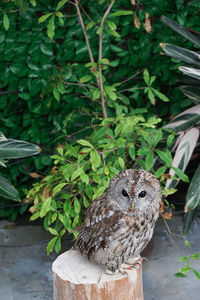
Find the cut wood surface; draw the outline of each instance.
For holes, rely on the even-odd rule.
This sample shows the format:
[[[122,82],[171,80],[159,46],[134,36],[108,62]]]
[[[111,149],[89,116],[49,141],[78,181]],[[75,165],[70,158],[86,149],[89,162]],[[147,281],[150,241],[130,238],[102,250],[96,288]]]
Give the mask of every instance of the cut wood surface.
[[[69,250],[58,257],[54,262],[52,268],[53,274],[53,278],[54,300],[126,300],[143,300],[142,275],[142,267],[137,270],[130,267],[127,271],[128,275],[124,275],[120,273],[113,275],[106,275],[102,267],[92,262],[89,262],[86,256],[82,255],[76,250]]]

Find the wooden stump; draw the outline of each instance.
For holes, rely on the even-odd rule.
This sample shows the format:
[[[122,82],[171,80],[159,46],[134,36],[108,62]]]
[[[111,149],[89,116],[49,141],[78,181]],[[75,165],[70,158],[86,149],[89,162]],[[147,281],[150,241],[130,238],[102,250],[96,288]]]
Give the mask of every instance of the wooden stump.
[[[86,257],[81,255],[77,250],[69,250],[58,257],[54,262],[52,268],[53,274],[53,278],[54,300],[143,300],[142,273],[142,266],[138,270],[130,268],[128,271],[128,275],[124,275],[120,273],[113,275],[107,275],[101,267],[94,263],[88,261]]]

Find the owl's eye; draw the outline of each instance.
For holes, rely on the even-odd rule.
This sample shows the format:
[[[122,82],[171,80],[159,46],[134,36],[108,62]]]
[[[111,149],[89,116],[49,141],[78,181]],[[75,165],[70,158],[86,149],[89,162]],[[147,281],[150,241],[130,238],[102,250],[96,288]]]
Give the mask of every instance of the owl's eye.
[[[122,194],[124,197],[128,197],[129,196],[127,192],[123,189],[122,192]]]
[[[140,198],[144,198],[146,195],[146,191],[141,191],[139,195]]]

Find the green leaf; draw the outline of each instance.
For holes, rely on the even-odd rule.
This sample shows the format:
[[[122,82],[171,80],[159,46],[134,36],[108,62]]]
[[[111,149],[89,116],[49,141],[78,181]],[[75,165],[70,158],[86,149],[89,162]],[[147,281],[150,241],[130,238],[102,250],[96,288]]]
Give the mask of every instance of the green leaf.
[[[155,136],[154,137],[153,146],[156,147],[158,143],[159,143],[162,138],[162,131],[161,130],[157,130]]]
[[[166,172],[167,168],[168,167],[164,166],[159,168],[158,168],[154,174],[155,177],[158,178],[164,174]]]
[[[51,234],[58,236],[58,232],[54,229],[49,227],[48,229]]]
[[[153,166],[154,162],[154,156],[152,152],[149,152],[146,157],[145,160],[145,164],[146,170],[149,170],[150,171]]]
[[[182,61],[187,63],[192,64],[199,66],[200,66],[199,55],[198,53],[175,45],[166,43],[167,44],[162,44],[162,47],[166,54],[176,59],[178,59]]]
[[[82,171],[80,175],[81,180],[85,183],[88,184],[89,184],[89,177],[83,170],[82,168]]]
[[[74,201],[74,210],[76,214],[79,214],[81,210],[81,207],[79,202],[77,198],[75,196]]]
[[[199,258],[200,253],[196,253],[192,255],[190,255],[190,258],[194,260],[198,260]]]
[[[158,97],[159,98],[163,101],[165,102],[169,102],[170,101],[168,97],[167,97],[162,93],[155,89],[152,89],[153,91]]]
[[[191,210],[187,213],[185,215],[184,223],[183,234],[186,235],[187,235],[190,229],[192,224],[196,217],[198,212],[198,207],[194,208],[196,209]]]
[[[33,221],[40,217],[40,212],[38,212],[34,213],[30,218],[30,221]]]
[[[92,164],[92,168],[95,172],[97,169],[101,164],[101,158],[98,152],[94,149],[93,148],[90,152],[90,160]]]
[[[194,174],[187,192],[186,197],[186,208],[190,210],[193,209],[194,209],[199,206],[200,202],[200,163]]]
[[[175,135],[173,133],[171,134],[167,137],[167,148],[170,146],[173,141],[175,137]]]
[[[84,146],[90,147],[93,148],[93,145],[89,142],[85,140],[81,139],[77,141],[78,143]]]
[[[93,27],[96,23],[92,21],[93,22],[88,23],[86,27],[86,30],[88,30]]]
[[[129,143],[128,146],[129,148],[128,149],[130,157],[134,160],[135,160],[135,147],[134,143]]]
[[[182,256],[179,258],[179,262],[182,262],[187,261],[188,257],[187,259],[187,256]]]
[[[165,126],[163,127],[170,129],[175,132],[179,132],[184,131],[200,122],[200,105],[197,105],[193,107],[188,109],[182,113],[178,115],[170,122]]]
[[[23,141],[12,139],[8,139],[0,141],[0,158],[3,159],[9,159],[20,158],[35,155],[39,153],[40,152],[40,148],[36,145]]]
[[[59,101],[60,99],[60,94],[56,86],[54,86],[53,89],[53,94],[56,100]]]
[[[109,20],[106,20],[106,22],[108,26],[111,30],[116,30],[117,28],[115,23]]]
[[[92,77],[91,75],[86,75],[80,78],[80,83],[84,83],[90,81]]]
[[[106,188],[106,186],[105,188],[104,186],[100,188],[96,190],[96,191],[93,196],[93,200],[100,196],[101,195],[102,195]]]
[[[47,26],[47,33],[48,37],[52,40],[55,34],[55,23],[54,25],[55,16],[53,15],[50,19]]]
[[[186,132],[182,137],[179,142],[179,144],[176,150],[176,152],[174,156],[172,166],[181,170],[182,170],[182,172],[178,170],[176,173],[175,169],[171,168],[169,172],[169,173],[172,177],[172,179],[168,179],[166,182],[166,187],[169,188],[174,187],[176,186],[178,182],[173,179],[174,174],[177,173],[179,177],[184,181],[188,182],[188,178],[183,173],[187,166],[194,150],[199,137],[199,130],[196,128],[192,128]]]
[[[116,31],[111,29],[107,29],[106,31],[113,36],[117,38],[120,38],[121,37],[119,33]]]
[[[42,218],[49,212],[51,208],[51,203],[52,199],[50,196],[49,198],[44,200],[41,207],[40,212],[40,217]]]
[[[200,87],[196,86],[198,87],[194,86],[184,85],[185,86],[181,86],[180,89],[183,93],[193,101],[193,103],[198,104],[200,104]],[[199,78],[197,79],[200,79],[200,75]],[[193,77],[192,74],[191,76]]]
[[[15,201],[21,201],[19,197],[19,193],[18,192],[14,187],[14,186],[11,185],[4,177],[0,176],[0,195],[1,197]]]
[[[71,177],[71,181],[72,181],[78,177],[79,177],[82,172],[82,168],[78,167],[77,168],[73,173]]]
[[[47,246],[47,255],[49,255],[53,250],[53,248],[58,238],[58,236],[55,237],[49,241],[48,245]]]
[[[53,192],[52,195],[54,195],[59,192],[61,191],[64,186],[68,185],[68,183],[64,182],[65,183],[61,183],[57,185],[53,188]]]
[[[150,77],[149,72],[146,68],[143,73],[143,78],[146,84],[149,86],[150,81]]]
[[[83,196],[83,203],[85,208],[87,208],[90,204],[85,196]]]
[[[121,10],[117,11],[107,16],[110,17],[123,16],[128,15],[132,15],[133,13],[133,11],[124,10]]]
[[[192,247],[189,241],[184,241],[186,246],[188,246],[189,248],[193,248]]]
[[[175,172],[180,178],[181,180],[185,182],[189,182],[189,179],[187,175],[183,173],[185,172],[181,171],[183,170],[173,167],[172,168]]]
[[[55,247],[55,249],[56,253],[60,252],[61,248],[61,238],[59,237],[56,242]]]
[[[30,2],[34,8],[36,5],[36,1],[34,0],[30,0]]]
[[[58,2],[56,9],[57,12],[68,0],[62,0]]]
[[[43,22],[48,18],[51,16],[52,16],[53,13],[49,13],[47,14],[42,16],[38,19],[38,23],[42,23]]]
[[[172,157],[170,151],[167,149],[165,152],[160,150],[158,150],[156,151],[161,160],[168,166],[171,166],[172,162]]]
[[[194,43],[200,47],[200,37],[196,34],[190,31],[189,30],[178,23],[176,21],[172,20],[165,16],[162,16],[161,19],[162,22],[181,35],[188,40],[192,41]],[[190,1],[190,5],[191,3],[193,1]],[[196,2],[199,4],[199,1]]]
[[[124,159],[120,157],[118,157],[119,164],[122,170],[124,170],[125,166],[124,161]]]
[[[9,19],[6,13],[4,13],[3,18],[3,25],[6,31],[9,29],[9,23],[10,25]]]
[[[195,270],[192,268],[192,270],[194,274],[197,279],[200,279],[200,273]]]
[[[108,65],[110,64],[110,61],[106,58],[102,58],[99,62],[99,64],[103,64]]]
[[[155,98],[151,88],[148,88],[148,97],[150,101],[154,106],[155,104]]]
[[[173,275],[180,278],[188,277],[186,275],[180,272],[176,273]]]

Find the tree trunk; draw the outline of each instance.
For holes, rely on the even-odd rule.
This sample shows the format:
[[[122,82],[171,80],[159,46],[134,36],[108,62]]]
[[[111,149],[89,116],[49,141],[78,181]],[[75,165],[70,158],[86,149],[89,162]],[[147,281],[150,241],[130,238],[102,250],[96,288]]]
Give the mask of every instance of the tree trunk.
[[[128,275],[124,275],[120,273],[113,275],[107,275],[102,269],[102,267],[94,263],[88,261],[86,257],[81,255],[77,250],[69,250],[58,257],[54,262],[52,267],[53,273],[53,278],[54,300],[143,300],[142,275],[142,266],[137,270],[130,267],[127,271]]]

